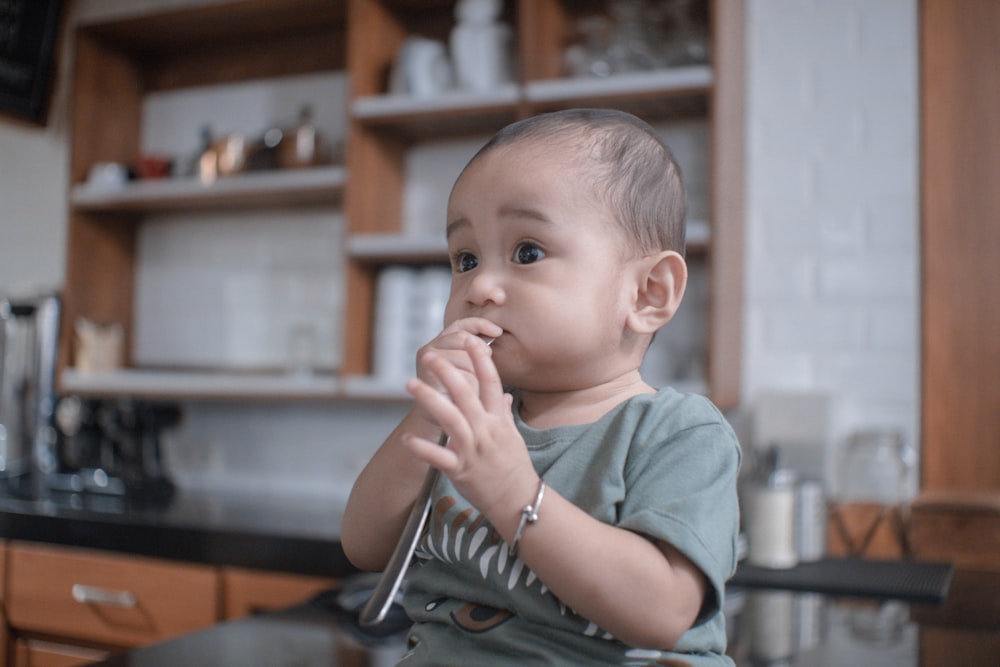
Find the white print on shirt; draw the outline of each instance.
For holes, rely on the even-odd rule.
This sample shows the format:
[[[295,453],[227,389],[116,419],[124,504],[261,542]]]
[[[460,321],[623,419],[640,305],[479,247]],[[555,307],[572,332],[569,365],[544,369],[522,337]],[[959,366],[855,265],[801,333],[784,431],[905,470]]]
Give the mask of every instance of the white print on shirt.
[[[558,603],[560,614],[564,616],[571,610],[550,592],[548,588],[520,558],[512,555],[507,544],[481,514],[469,507],[460,512],[449,522],[445,520],[448,513],[457,503],[457,499],[451,496],[443,496],[435,503],[430,519],[429,529],[416,552],[417,557],[423,559],[436,559],[451,564],[465,560],[476,566],[483,580],[487,580],[491,568],[495,568],[496,574],[505,580],[508,591],[520,585],[524,590],[532,589],[537,583],[537,595],[550,597]],[[613,636],[589,622],[582,634],[588,636],[611,640]]]

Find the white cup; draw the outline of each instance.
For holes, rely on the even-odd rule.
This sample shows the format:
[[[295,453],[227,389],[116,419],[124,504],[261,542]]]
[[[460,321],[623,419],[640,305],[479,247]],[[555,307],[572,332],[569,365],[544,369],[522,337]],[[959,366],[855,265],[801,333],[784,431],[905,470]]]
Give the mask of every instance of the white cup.
[[[398,55],[397,66],[401,71],[405,89],[411,96],[423,98],[432,97],[452,87],[453,78],[451,65],[443,42],[420,37],[411,37],[404,42]]]
[[[91,187],[106,189],[113,189],[122,187],[127,182],[128,176],[128,172],[126,166],[120,163],[114,162],[97,162],[91,166],[88,172],[87,184]]]

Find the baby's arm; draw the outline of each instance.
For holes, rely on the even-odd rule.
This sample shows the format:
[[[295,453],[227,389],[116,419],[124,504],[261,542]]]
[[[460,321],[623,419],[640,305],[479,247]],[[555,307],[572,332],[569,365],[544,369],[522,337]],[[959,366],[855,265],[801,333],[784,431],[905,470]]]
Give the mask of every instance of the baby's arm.
[[[401,443],[401,434],[407,432],[424,432],[428,438],[438,437],[439,428],[425,419],[418,411],[411,410],[388,437],[365,467],[353,486],[342,521],[341,544],[349,560],[358,568],[370,571],[382,571],[387,564],[429,467],[410,453]]]
[[[341,532],[341,542],[348,559],[359,569],[378,571],[383,570],[392,553],[429,466],[401,444],[403,433],[409,433],[437,442],[441,431],[433,416],[416,403],[370,460],[354,484],[344,513]],[[480,335],[494,337],[502,331],[497,325],[478,317],[456,321],[420,351],[418,358],[418,375],[426,376],[421,358],[432,351],[464,373],[463,383],[474,387],[475,381],[465,344],[467,340]]]
[[[701,608],[707,589],[706,578],[683,554],[665,542],[654,543],[641,535],[597,521],[550,489],[546,489],[538,514],[538,520],[524,529],[518,548],[518,556],[559,599],[576,612],[629,645],[643,648],[670,649],[693,624]],[[521,506],[513,502],[491,519],[505,540],[510,544],[519,523]],[[529,504],[535,497],[529,491]]]
[[[546,489],[536,522],[525,527],[516,554],[564,604],[627,644],[644,648],[671,648],[696,619],[707,591],[707,579],[686,557],[667,543],[654,543],[639,534],[598,521],[550,489]],[[412,381],[407,388],[452,437],[447,448],[440,448],[430,439],[407,433],[401,440],[418,457],[443,471],[465,498],[487,516],[506,542],[512,545],[524,506],[535,501],[540,481],[510,413],[509,397],[504,395],[485,344],[470,340],[467,346],[478,380],[478,392],[462,391],[461,377],[453,366],[439,355],[427,355],[427,367],[438,382],[449,390],[450,398],[421,381]]]

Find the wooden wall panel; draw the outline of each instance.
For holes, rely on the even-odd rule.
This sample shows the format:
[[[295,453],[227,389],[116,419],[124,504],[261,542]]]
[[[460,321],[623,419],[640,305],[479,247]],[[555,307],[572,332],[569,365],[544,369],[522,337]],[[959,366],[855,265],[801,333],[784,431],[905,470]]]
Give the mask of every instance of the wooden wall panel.
[[[1000,169],[1000,78],[996,64],[1000,62],[1000,0],[924,0],[921,5],[922,280],[923,284],[922,325],[922,484],[924,489],[1000,490],[1000,187],[996,186]]]

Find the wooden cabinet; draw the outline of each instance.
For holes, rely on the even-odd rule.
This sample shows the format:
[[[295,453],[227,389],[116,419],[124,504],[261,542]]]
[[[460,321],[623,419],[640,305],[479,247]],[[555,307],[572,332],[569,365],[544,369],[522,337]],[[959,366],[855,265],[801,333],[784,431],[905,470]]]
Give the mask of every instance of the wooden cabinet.
[[[7,620],[19,637],[58,638],[68,644],[103,647],[132,647],[151,643],[210,626],[218,621],[219,580],[216,568],[85,550],[15,542],[10,545],[7,567],[9,589],[6,602]]]
[[[164,212],[245,211],[275,210],[276,221],[287,207],[339,205],[346,175],[337,165],[284,171],[258,172],[217,180],[208,187],[193,179],[138,182],[119,189],[95,192],[83,186],[93,165],[104,161],[132,164],[143,149],[142,107],[152,96],[171,91],[218,87],[267,79],[273,80],[344,71],[344,3],[327,0],[247,0],[237,3],[198,3],[147,12],[124,12],[124,18],[84,21],[74,26],[74,63],[72,93],[69,228],[59,356],[60,385],[63,391],[83,394],[181,397],[231,397],[328,398],[335,388],[325,377],[289,382],[287,377],[241,372],[164,372],[136,367],[132,362],[137,289],[136,281],[139,229],[151,215]],[[118,323],[124,328],[124,373],[84,375],[75,372],[74,325],[81,317],[102,324]],[[196,136],[199,126],[188,128]]]
[[[343,199],[347,225],[342,365],[338,377],[292,387],[276,379],[173,374],[132,367],[106,378],[73,374],[72,326],[64,326],[59,348],[63,388],[82,394],[308,398],[400,396],[371,382],[375,285],[379,270],[390,264],[444,261],[443,233],[429,238],[402,233],[408,154],[430,143],[487,135],[514,120],[549,110],[581,105],[618,107],[660,124],[699,118],[708,128],[705,162],[710,181],[703,237],[689,245],[689,260],[700,265],[707,292],[703,349],[698,360],[710,395],[723,408],[737,404],[740,379],[743,157],[743,29],[742,2],[704,0],[711,33],[711,63],[597,79],[563,79],[562,58],[573,26],[582,13],[602,9],[603,1],[505,0],[503,18],[514,30],[516,81],[497,90],[479,94],[450,91],[427,101],[387,94],[387,79],[399,47],[409,35],[422,35],[445,40],[454,24],[455,0],[415,3],[410,0],[246,0],[240,3],[206,4],[76,28],[71,185],[81,184],[95,161],[132,161],[140,147],[140,109],[144,96],[157,91],[298,74],[346,69],[351,88],[347,110],[346,171],[311,172],[310,183],[275,181],[288,175],[275,174],[237,193],[127,189],[112,197],[88,198],[77,192],[71,198],[64,323],[84,316],[100,322],[122,322],[129,342],[133,318],[136,228],[151,210],[292,204]]]
[[[8,663],[7,659],[8,637],[6,614],[6,564],[7,548],[6,541],[0,541],[0,667],[5,667]]]
[[[13,667],[78,667],[100,661],[108,657],[109,652],[103,650],[70,645],[32,638],[20,638],[14,642],[13,653]]]
[[[71,667],[98,661],[114,651],[145,645],[208,627],[218,622],[293,606],[336,584],[334,579],[232,567],[216,567],[100,551],[13,541],[9,547],[0,544],[0,610],[0,667]]]
[[[273,611],[304,602],[314,595],[335,585],[335,580],[325,578],[249,570],[238,568],[225,568],[222,573],[222,579],[224,602],[224,615],[226,619],[238,618],[258,613]]]

